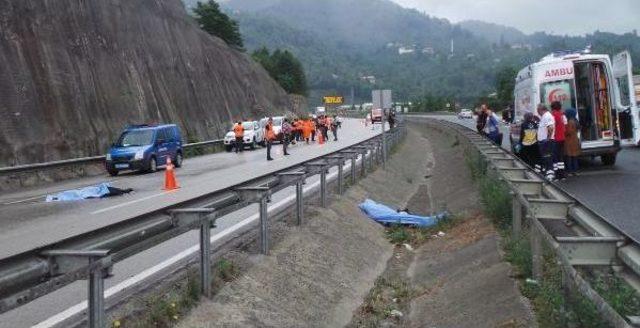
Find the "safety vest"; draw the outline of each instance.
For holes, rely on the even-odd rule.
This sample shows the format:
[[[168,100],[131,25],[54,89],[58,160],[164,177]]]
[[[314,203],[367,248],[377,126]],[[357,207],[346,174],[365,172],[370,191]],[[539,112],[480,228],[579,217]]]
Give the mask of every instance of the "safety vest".
[[[268,123],[265,127],[265,132],[267,140],[272,141],[276,139],[276,136],[273,127],[272,123]]]
[[[236,138],[243,137],[244,135],[244,126],[243,128],[242,124],[236,124],[233,130]]]

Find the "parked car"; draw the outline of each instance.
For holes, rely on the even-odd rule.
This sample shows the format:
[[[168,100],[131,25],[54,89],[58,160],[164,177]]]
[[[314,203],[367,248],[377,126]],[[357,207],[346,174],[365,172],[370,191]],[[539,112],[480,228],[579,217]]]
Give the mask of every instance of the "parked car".
[[[272,116],[273,122],[274,132],[276,135],[276,140],[281,142],[283,138],[282,129],[282,125],[284,121],[285,116],[274,116],[273,118]],[[269,118],[264,118],[260,120],[260,126],[262,131],[264,131],[264,127],[266,126],[268,119]]]
[[[181,132],[177,125],[173,124],[165,125],[133,125],[126,127],[116,142],[112,144],[110,149],[106,156],[106,169],[109,174],[113,176],[117,175],[120,171],[129,170],[155,172],[159,166],[165,165],[167,158],[171,158],[176,167],[182,166],[183,158],[183,150],[182,145]]]
[[[473,112],[469,109],[462,109],[458,114],[458,118],[461,119],[472,119],[473,117]]]
[[[243,147],[248,147],[253,150],[259,145],[264,145],[264,130],[257,121],[247,121],[242,123],[244,130]],[[235,145],[235,134],[233,131],[233,125],[231,131],[226,134],[223,141],[226,151],[230,152]]]

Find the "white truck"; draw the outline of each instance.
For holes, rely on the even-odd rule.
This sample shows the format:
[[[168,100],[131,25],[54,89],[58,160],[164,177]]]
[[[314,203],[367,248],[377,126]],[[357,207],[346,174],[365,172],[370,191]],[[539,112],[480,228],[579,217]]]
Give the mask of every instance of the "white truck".
[[[613,62],[607,54],[591,54],[589,50],[581,52],[559,52],[546,56],[540,61],[526,67],[518,73],[514,92],[515,100],[515,119],[510,130],[510,136],[513,146],[520,140],[520,125],[526,112],[536,113],[536,107],[540,103],[550,106],[551,102],[560,101],[564,109],[573,108],[577,110],[580,127],[579,136],[581,140],[583,156],[600,156],[605,165],[613,165],[621,145],[637,145],[640,141],[640,120],[633,86],[630,54],[626,51],[615,56]]]

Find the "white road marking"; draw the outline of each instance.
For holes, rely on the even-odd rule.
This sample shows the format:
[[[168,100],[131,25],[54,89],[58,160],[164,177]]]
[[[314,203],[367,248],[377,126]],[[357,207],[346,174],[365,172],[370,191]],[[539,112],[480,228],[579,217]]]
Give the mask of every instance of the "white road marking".
[[[123,207],[143,201],[160,196],[161,196],[166,194],[170,192],[162,192],[164,193],[156,194],[152,195],[138,199],[123,203],[109,207],[105,208],[92,212],[90,213],[93,215],[102,213],[115,209]]]
[[[194,245],[170,258],[123,281],[106,290],[104,294],[106,299],[128,288],[136,285],[163,270],[188,257],[199,251],[199,245]],[[32,326],[32,328],[48,328],[53,327],[87,309],[88,305],[87,301],[83,301],[37,324]],[[212,236],[210,240],[213,243],[258,220],[260,214],[255,214]],[[268,211],[272,212],[294,201],[296,197],[295,193],[286,197],[273,205],[269,206]],[[306,186],[304,190],[304,194],[312,192],[314,188],[318,188],[321,182],[317,181]],[[337,171],[327,175],[328,181],[337,177]],[[345,166],[345,171],[351,167],[350,163]],[[361,159],[357,159],[358,164]]]
[[[43,200],[47,197],[44,195],[40,195],[38,196],[37,196],[20,200],[4,203],[2,204],[5,205],[10,205],[17,204],[30,201],[33,200],[39,199],[43,199]]]

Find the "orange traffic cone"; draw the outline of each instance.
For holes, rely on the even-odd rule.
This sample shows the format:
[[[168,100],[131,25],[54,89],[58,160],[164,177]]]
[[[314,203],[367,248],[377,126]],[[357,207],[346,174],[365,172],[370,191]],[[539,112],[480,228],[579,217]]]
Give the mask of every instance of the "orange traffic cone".
[[[175,167],[172,163],[171,157],[167,157],[165,173],[165,183],[164,190],[174,190],[179,188],[175,175],[174,169]]]

